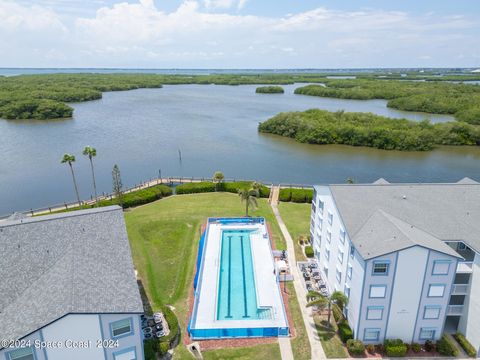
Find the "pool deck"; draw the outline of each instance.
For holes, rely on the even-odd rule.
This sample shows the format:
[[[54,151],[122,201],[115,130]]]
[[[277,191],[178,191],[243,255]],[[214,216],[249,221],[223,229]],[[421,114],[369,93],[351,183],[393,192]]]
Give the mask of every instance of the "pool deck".
[[[248,224],[237,223],[227,224],[219,222],[209,222],[206,230],[202,264],[199,280],[195,294],[195,303],[193,311],[193,319],[191,323],[191,329],[275,328],[284,328],[289,326],[276,276],[274,272],[274,262],[268,233],[265,222]],[[257,307],[270,307],[272,311],[272,319],[217,320],[218,284],[221,250],[222,230],[239,230],[252,230],[250,235],[256,291]]]

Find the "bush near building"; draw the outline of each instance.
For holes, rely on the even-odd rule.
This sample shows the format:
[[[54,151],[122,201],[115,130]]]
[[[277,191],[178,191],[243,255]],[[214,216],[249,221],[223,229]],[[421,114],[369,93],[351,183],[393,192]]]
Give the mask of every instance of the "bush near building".
[[[385,352],[387,356],[392,357],[403,357],[405,356],[408,349],[407,345],[400,339],[386,339],[384,343]]]
[[[340,308],[337,304],[332,304],[332,312],[335,320],[337,324],[342,322],[345,321],[344,317]]]
[[[346,343],[348,340],[353,339],[353,332],[349,325],[346,321],[344,321],[338,324],[338,332],[342,342]]]
[[[458,350],[455,345],[453,341],[450,337],[445,334],[441,337],[441,339],[437,341],[436,348],[437,346],[437,351],[442,355],[446,356],[450,356],[454,357],[458,356]]]
[[[305,252],[305,256],[309,258],[313,258],[314,256],[314,251],[312,247],[313,246],[305,246],[304,250]]]
[[[470,357],[475,358],[477,357],[477,351],[474,347],[465,337],[462,333],[458,332],[454,335],[454,337],[463,349]]]
[[[365,354],[365,346],[362,341],[359,340],[349,339],[346,344],[349,352],[352,356],[360,356]]]

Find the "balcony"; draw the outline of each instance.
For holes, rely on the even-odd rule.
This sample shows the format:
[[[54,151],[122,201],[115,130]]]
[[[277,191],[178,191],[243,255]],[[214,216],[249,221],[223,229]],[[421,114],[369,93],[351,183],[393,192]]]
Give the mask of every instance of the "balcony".
[[[463,313],[464,305],[448,305],[446,315],[449,316],[461,316]]]
[[[473,262],[465,262],[461,261],[463,262],[459,262],[457,266],[457,273],[467,273],[469,274],[473,272]]]
[[[452,295],[467,295],[468,293],[469,288],[469,284],[454,284],[453,287],[452,291]]]

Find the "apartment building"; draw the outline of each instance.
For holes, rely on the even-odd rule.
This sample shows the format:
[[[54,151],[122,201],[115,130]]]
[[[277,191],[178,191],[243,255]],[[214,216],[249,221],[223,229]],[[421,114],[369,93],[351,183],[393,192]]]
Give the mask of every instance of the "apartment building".
[[[0,222],[0,275],[3,280],[0,284],[0,359],[11,360],[128,360],[143,359],[143,339],[140,316],[144,311],[136,279],[122,211],[119,206],[112,206],[52,215],[33,217],[16,217]]]
[[[330,291],[341,290],[349,297],[349,303],[345,310],[345,314],[356,338],[368,343],[380,343],[387,338],[400,338],[407,342],[422,342],[439,339],[443,332],[462,331],[476,348],[480,348],[480,245],[480,184],[467,178],[452,184],[390,184],[382,178],[372,184],[315,186],[312,204],[310,233],[316,258]]]

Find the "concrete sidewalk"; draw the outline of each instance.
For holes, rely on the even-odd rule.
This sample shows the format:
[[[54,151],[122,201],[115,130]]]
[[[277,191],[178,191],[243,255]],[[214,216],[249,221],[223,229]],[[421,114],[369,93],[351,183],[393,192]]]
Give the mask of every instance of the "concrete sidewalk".
[[[317,333],[311,309],[307,308],[306,294],[307,294],[306,290],[301,282],[300,273],[296,263],[294,247],[294,243],[280,214],[278,208],[279,187],[272,187],[272,195],[270,201],[271,206],[282,233],[286,241],[287,247],[288,259],[290,266],[290,271],[294,278],[293,283],[304,321],[311,348],[311,359],[320,360],[327,359]]]

